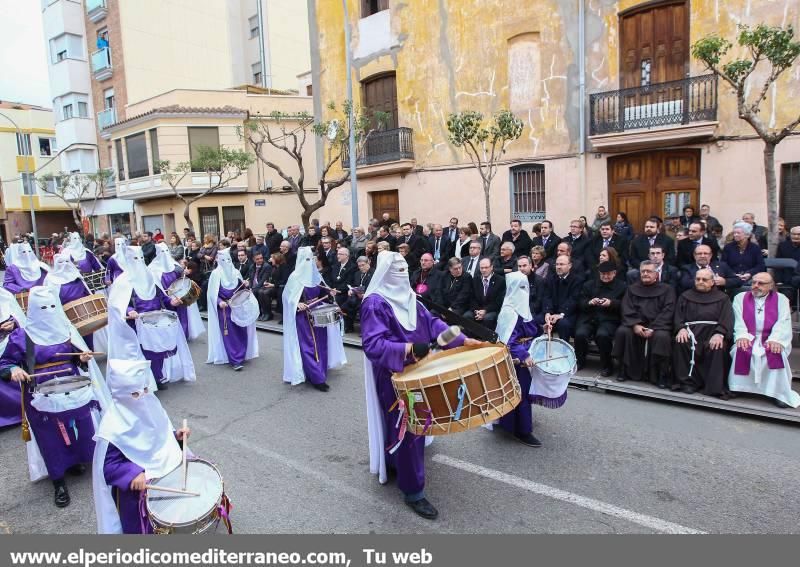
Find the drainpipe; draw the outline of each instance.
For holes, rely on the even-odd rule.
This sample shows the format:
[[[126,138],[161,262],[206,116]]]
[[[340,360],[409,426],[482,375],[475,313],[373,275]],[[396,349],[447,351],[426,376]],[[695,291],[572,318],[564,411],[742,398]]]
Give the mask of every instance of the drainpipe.
[[[586,182],[586,105],[585,60],[586,56],[585,37],[585,0],[578,0],[578,16],[579,20],[578,25],[578,45],[579,59],[578,63],[580,110],[579,115],[579,189],[581,193],[583,204],[583,211],[587,210],[588,200]]]
[[[266,89],[267,87],[267,79],[268,70],[271,74],[271,69],[267,69],[265,50],[265,43],[264,24],[263,9],[262,4],[263,0],[256,0],[257,10],[257,16],[259,24],[259,54],[262,72],[261,75],[261,86]]]

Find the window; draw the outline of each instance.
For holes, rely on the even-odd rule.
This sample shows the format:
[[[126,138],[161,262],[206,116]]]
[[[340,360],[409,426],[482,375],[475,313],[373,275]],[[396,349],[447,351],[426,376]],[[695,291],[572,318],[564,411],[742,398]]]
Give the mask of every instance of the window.
[[[78,101],[77,106],[78,111],[77,116],[83,118],[87,118],[88,116],[88,106],[86,102],[79,102]]]
[[[534,164],[514,167],[511,171],[511,183],[512,217],[525,222],[538,222],[544,220],[546,216],[545,197],[545,169],[543,165]]]
[[[67,52],[68,51],[64,50],[63,51],[59,51],[56,56],[57,63],[67,58]]]
[[[126,179],[125,174],[124,162],[123,157],[122,144],[121,140],[115,140],[116,157],[117,165],[118,176],[118,180],[122,181]]]
[[[54,154],[54,149],[51,144],[51,140],[54,141],[54,139],[39,137],[39,148],[40,156],[50,156]]]
[[[396,80],[395,74],[391,73],[374,78],[370,78],[362,83],[363,92],[364,106],[366,113],[372,120],[371,127],[385,130],[389,130],[398,128],[398,110]],[[379,124],[374,118],[374,112],[383,112],[387,114],[388,118],[384,124]]]
[[[88,118],[89,114],[88,105],[88,94],[72,92],[61,96],[54,98],[54,108],[60,108],[60,120],[68,120],[75,117]]]
[[[145,133],[143,132],[138,134],[126,137],[125,140],[129,179],[133,179],[149,175],[149,171]]]
[[[31,143],[30,134],[24,134],[16,133],[17,149],[17,155],[32,155],[31,150]]]
[[[218,209],[215,207],[200,207],[198,211],[200,222],[201,235],[211,234],[216,237],[220,236],[219,218]]]
[[[381,11],[389,9],[389,0],[362,0],[362,17],[366,17],[372,15]]]
[[[55,194],[58,187],[56,179],[48,179],[46,183],[47,187],[46,192],[51,194]]]
[[[256,38],[259,34],[259,24],[257,14],[256,16],[250,17],[248,21],[250,30],[250,38]]]
[[[29,173],[22,173],[21,177],[23,188],[23,195],[36,195],[36,188],[35,184],[34,175]]]
[[[110,88],[105,90],[103,94],[104,100],[104,109],[109,109],[114,108],[115,97],[114,88]]]
[[[800,163],[787,163],[782,165],[781,169],[780,190],[781,201],[780,216],[785,220],[787,228],[800,225]]]
[[[190,149],[190,159],[193,163],[198,156],[198,149],[202,147],[209,147],[215,149],[219,149],[219,135],[217,127],[188,127],[188,133]],[[204,171],[200,168],[196,168],[193,164],[192,171]]]
[[[157,168],[157,163],[160,159],[159,154],[159,150],[157,134],[157,129],[151,129],[149,131],[151,151],[151,155],[153,171],[154,174],[158,173]]]
[[[63,120],[67,120],[73,118],[73,105],[71,104],[67,104],[62,107],[62,114]]]
[[[84,57],[83,36],[68,33],[64,33],[54,38],[49,41],[50,52],[50,56],[53,63],[57,63],[66,59],[79,59]]]
[[[306,95],[309,96],[313,96],[313,85],[311,84],[307,85],[306,86]]]
[[[222,209],[224,234],[233,231],[243,236],[245,229],[245,214],[243,206],[223,206]]]
[[[260,62],[251,65],[252,73],[252,83],[259,86],[262,82],[262,66]]]

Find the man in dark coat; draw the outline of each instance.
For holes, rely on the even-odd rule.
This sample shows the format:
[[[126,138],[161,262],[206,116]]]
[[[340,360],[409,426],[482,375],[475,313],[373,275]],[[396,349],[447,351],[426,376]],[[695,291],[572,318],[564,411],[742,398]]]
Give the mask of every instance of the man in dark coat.
[[[493,233],[491,223],[485,221],[481,223],[479,230],[480,234],[479,239],[482,245],[482,254],[493,259],[493,260],[499,256],[501,241],[500,237]]]
[[[156,251],[155,244],[153,241],[153,233],[148,231],[143,233],[141,237],[141,250],[146,264],[148,265],[152,262],[156,255]]]
[[[714,274],[708,267],[697,271],[695,277],[695,286],[681,295],[677,302],[674,317],[674,327],[677,331],[673,353],[673,368],[676,381],[672,386],[673,390],[681,389],[690,394],[702,389],[704,394],[716,396],[726,400],[730,397],[727,385],[727,373],[730,342],[732,337],[734,321],[733,310],[728,296],[715,287]]]
[[[391,251],[395,251],[396,249],[397,242],[394,236],[390,235],[388,227],[382,225],[378,231],[378,237],[376,242],[380,242],[384,241],[388,243]]]
[[[742,285],[743,281],[733,271],[728,265],[721,261],[717,260],[712,260],[711,248],[706,245],[700,245],[695,248],[694,253],[694,262],[683,266],[681,270],[681,278],[678,292],[681,293],[695,287],[695,276],[698,270],[706,268],[711,269],[714,275],[714,282],[719,290],[731,294],[735,293]]]
[[[515,219],[510,222],[510,230],[503,233],[502,242],[511,242],[514,246],[515,249],[514,256],[529,255],[532,245],[531,239],[526,231],[522,228],[522,224],[520,220]]]
[[[428,246],[428,241],[422,236],[415,234],[413,226],[409,223],[404,223],[401,227],[403,234],[398,244],[405,243],[409,245],[411,254],[420,259],[424,253],[429,251]]]
[[[614,233],[613,227],[610,222],[605,222],[599,228],[598,232],[589,245],[584,259],[587,266],[592,267],[597,263],[600,252],[607,247],[611,247],[615,249],[620,259],[621,264],[626,266],[629,244],[627,239]]]
[[[590,243],[589,237],[584,234],[582,222],[578,219],[574,219],[570,221],[569,234],[562,238],[561,243],[568,243],[571,247],[571,255],[573,260],[578,259],[583,261],[586,255],[586,251]]]
[[[541,277],[537,275],[533,269],[533,264],[529,256],[523,256],[517,259],[517,263],[518,271],[528,278],[530,299],[529,300],[530,309],[535,321],[540,325],[543,320],[543,316],[542,312],[544,295],[545,280]]]
[[[348,296],[347,292],[353,275],[356,271],[357,267],[355,262],[351,260],[349,249],[345,247],[340,247],[336,252],[336,261],[330,266],[325,280],[327,284],[336,291],[335,298],[336,303],[341,307],[347,300]]]
[[[643,234],[638,235],[631,241],[628,259],[630,268],[637,269],[640,262],[649,259],[650,248],[654,246],[659,246],[666,251],[666,263],[673,264],[675,260],[675,247],[673,239],[666,235],[662,231],[662,221],[657,217],[651,217],[645,222]]]
[[[589,343],[593,337],[599,351],[603,378],[610,376],[613,372],[612,350],[614,337],[621,320],[620,308],[627,287],[617,276],[617,266],[612,262],[606,261],[599,264],[597,277],[586,282],[582,288],[579,313],[575,335],[575,349],[579,371],[585,366]]]
[[[513,243],[509,242],[503,242],[500,248],[500,253],[499,257],[495,259],[495,272],[503,277],[507,274],[517,270],[517,257],[515,254],[515,249]]]
[[[465,317],[474,319],[490,329],[494,329],[497,322],[497,317],[502,306],[505,294],[505,278],[494,273],[492,260],[488,258],[482,258],[479,262],[479,274],[473,280],[471,303],[469,310],[464,313]]]
[[[448,270],[444,274],[444,279],[442,284],[441,297],[442,301],[441,305],[461,315],[470,306],[472,290],[472,279],[470,275],[466,273],[461,262],[458,258],[452,258],[447,262]]]
[[[688,232],[688,238],[678,241],[676,263],[679,266],[692,263],[694,250],[701,245],[705,245],[710,247],[712,252],[712,258],[717,260],[719,253],[719,246],[715,239],[707,236],[703,227],[702,223],[694,222],[689,225]]]
[[[789,237],[778,244],[776,258],[794,259],[800,266],[800,226],[790,228]],[[777,281],[781,283],[790,283],[794,272],[792,269],[783,269],[781,270],[776,270]]]
[[[655,266],[657,281],[663,283],[667,284],[677,291],[680,281],[680,272],[675,266],[665,263],[665,252],[661,247],[656,245],[650,249],[649,260]],[[638,270],[630,270],[627,279],[629,285],[633,283],[639,279]]]
[[[640,281],[629,286],[622,303],[622,319],[615,335],[613,355],[620,363],[618,380],[648,380],[662,387],[667,387],[669,380],[668,372],[672,341],[672,331],[675,303],[675,292],[672,286],[658,281],[654,263],[648,260],[640,263]]]
[[[580,274],[572,272],[572,264],[569,256],[561,256],[556,259],[554,274],[549,275],[545,283],[545,288],[543,305],[544,321],[544,328],[546,332],[555,331],[560,338],[568,342],[574,334],[581,291],[583,284],[583,280]]]
[[[446,268],[448,260],[453,256],[454,250],[454,244],[444,234],[442,225],[436,224],[433,228],[433,233],[428,237],[429,249],[433,255],[435,263],[437,268],[443,270]]]
[[[412,272],[410,281],[412,290],[419,295],[438,304],[442,303],[441,291],[443,286],[443,281],[444,275],[441,271],[434,268],[434,260],[431,254],[426,252],[421,255],[420,262],[420,268]]]
[[[282,234],[275,229],[274,223],[266,223],[266,233],[264,238],[265,242],[264,242],[268,249],[267,257],[273,253],[279,252],[280,245],[283,240]]]
[[[540,226],[540,235],[536,237],[532,240],[532,246],[542,246],[545,251],[545,259],[553,258],[555,255],[557,245],[561,242],[561,238],[553,232],[553,227],[552,222],[548,220],[543,220]],[[526,255],[530,253],[529,250]]]
[[[352,273],[346,294],[347,298],[342,307],[344,315],[345,327],[345,333],[354,332],[354,324],[360,308],[364,295],[372,277],[373,273],[369,259],[365,256],[360,256],[357,260],[357,270]]]

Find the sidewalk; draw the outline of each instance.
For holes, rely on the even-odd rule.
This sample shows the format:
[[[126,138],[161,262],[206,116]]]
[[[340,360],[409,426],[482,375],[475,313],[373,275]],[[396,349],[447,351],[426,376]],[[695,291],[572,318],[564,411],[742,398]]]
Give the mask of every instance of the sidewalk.
[[[571,385],[603,392],[631,395],[673,403],[686,404],[702,408],[760,417],[800,424],[800,408],[781,409],[765,398],[743,394],[734,399],[726,401],[700,394],[687,394],[658,388],[647,383],[631,381],[619,382],[612,379],[599,377],[599,368],[586,368],[573,377]],[[800,393],[800,348],[794,347],[790,359],[794,375],[793,388]],[[264,331],[283,334],[282,326],[270,320],[270,322],[256,322],[257,329]],[[349,333],[343,336],[343,341],[346,346],[361,348],[361,339],[357,333]],[[589,366],[594,366],[597,362],[590,359]]]

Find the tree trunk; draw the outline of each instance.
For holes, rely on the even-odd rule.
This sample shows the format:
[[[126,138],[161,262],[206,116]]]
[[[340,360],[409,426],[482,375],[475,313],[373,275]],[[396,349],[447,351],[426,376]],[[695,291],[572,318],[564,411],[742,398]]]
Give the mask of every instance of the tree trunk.
[[[490,195],[491,181],[484,179],[483,182],[483,186],[485,199],[486,221],[491,223],[490,204]]]
[[[184,200],[184,205],[183,216],[191,233],[194,233],[194,226],[192,221],[190,217],[190,202]],[[205,235],[199,235],[195,234],[195,235],[201,242]]]
[[[771,143],[766,142],[763,150],[767,195],[768,223],[768,247],[770,257],[774,257],[778,246],[778,225],[779,209],[774,158],[776,145]]]
[[[73,220],[75,224],[78,229],[78,234],[83,234],[83,228],[82,219],[80,215],[79,214],[77,209],[73,207],[72,210]]]

